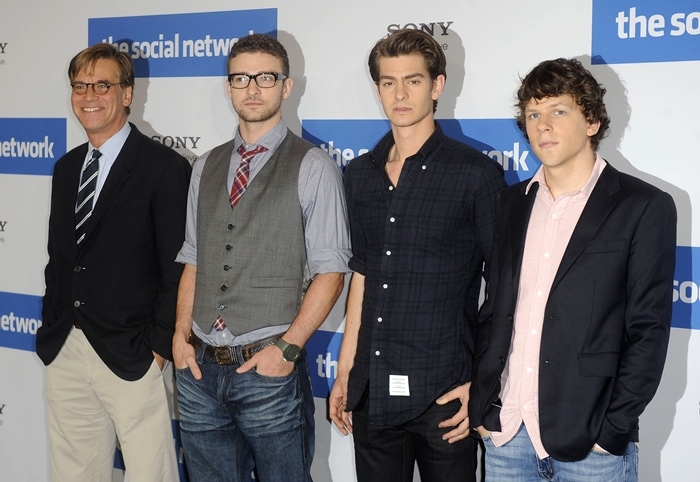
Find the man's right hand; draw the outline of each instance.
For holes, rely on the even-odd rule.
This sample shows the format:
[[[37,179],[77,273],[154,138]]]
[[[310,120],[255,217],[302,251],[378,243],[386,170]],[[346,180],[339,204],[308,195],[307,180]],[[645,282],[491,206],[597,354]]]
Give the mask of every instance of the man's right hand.
[[[329,415],[332,421],[343,435],[347,435],[352,432],[352,413],[345,411],[347,400],[347,390],[348,380],[347,376],[339,376],[336,379],[329,396]]]
[[[176,332],[173,338],[173,358],[175,369],[182,369],[189,368],[193,376],[196,380],[200,380],[202,378],[202,374],[196,360],[194,347],[188,342],[187,337],[181,333],[176,331]]]

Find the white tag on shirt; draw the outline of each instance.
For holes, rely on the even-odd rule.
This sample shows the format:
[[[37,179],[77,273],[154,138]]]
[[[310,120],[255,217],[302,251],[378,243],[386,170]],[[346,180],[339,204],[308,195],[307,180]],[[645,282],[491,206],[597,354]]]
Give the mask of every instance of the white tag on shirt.
[[[410,396],[409,381],[407,375],[390,375],[390,396]]]

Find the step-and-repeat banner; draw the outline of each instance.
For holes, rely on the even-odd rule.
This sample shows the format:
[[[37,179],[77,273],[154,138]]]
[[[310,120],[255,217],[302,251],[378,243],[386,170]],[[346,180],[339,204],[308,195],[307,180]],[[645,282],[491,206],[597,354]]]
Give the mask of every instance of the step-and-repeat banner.
[[[700,430],[700,321],[698,309],[700,274],[700,232],[693,224],[693,206],[700,206],[700,185],[695,164],[700,150],[700,94],[700,3],[696,0],[593,0],[563,3],[558,0],[450,0],[404,3],[358,0],[353,2],[238,0],[115,2],[26,0],[5,5],[0,20],[0,481],[37,482],[49,480],[44,368],[34,353],[35,332],[40,327],[51,174],[56,159],[87,138],[71,112],[67,68],[71,56],[96,42],[111,42],[130,54],[136,63],[137,80],[130,119],[145,133],[194,162],[205,151],[231,138],[238,122],[225,92],[226,56],[232,43],[251,32],[275,34],[289,51],[294,88],[282,111],[291,129],[328,152],[342,168],[373,145],[389,129],[367,70],[367,56],[375,41],[401,27],[425,30],[441,44],[448,58],[447,84],[436,115],[447,134],[479,149],[503,166],[508,183],[531,177],[539,163],[513,122],[515,95],[521,77],[544,58],[575,57],[581,60],[607,88],[606,102],[612,119],[612,133],[601,145],[601,154],[616,167],[661,187],[675,198],[679,214],[673,326],[666,369],[657,396],[641,418],[640,477],[643,482],[697,480],[700,462],[694,450]],[[352,442],[328,423],[326,398],[335,378],[344,317],[342,299],[307,346],[316,405],[317,437],[313,474],[316,481],[354,481]],[[115,455],[115,480],[124,480],[120,455]],[[174,409],[174,449],[182,457]]]

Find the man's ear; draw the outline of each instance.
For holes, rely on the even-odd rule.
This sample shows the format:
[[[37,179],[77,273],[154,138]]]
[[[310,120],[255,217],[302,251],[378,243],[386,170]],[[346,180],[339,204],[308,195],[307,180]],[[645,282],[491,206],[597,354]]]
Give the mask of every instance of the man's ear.
[[[437,78],[433,80],[432,91],[432,99],[437,100],[441,95],[444,89],[446,79],[444,75],[440,74]]]

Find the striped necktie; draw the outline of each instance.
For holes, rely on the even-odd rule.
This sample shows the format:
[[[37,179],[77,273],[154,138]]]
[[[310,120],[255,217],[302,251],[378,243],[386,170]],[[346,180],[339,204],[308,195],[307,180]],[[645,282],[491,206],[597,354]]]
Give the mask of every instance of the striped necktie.
[[[99,150],[95,149],[92,152],[92,156],[85,167],[82,173],[79,187],[75,211],[76,235],[77,245],[80,247],[85,237],[88,221],[91,216],[96,192],[99,163],[99,159],[102,154]]]

